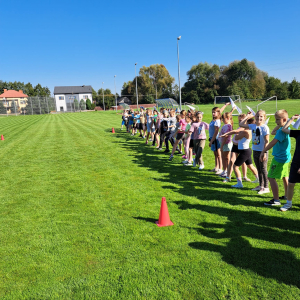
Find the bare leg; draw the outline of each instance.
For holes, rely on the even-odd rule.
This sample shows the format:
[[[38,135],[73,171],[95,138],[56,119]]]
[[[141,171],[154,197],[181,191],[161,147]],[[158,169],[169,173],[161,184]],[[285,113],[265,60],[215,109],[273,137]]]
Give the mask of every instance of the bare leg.
[[[241,178],[241,174],[239,170],[239,167],[235,165],[233,165],[233,168],[237,179]]]
[[[231,152],[230,160],[227,170],[227,177],[229,177],[230,179],[233,169],[233,165],[236,159],[236,154],[235,152]]]
[[[179,142],[179,140],[176,140],[173,146],[172,152],[171,155],[174,155],[175,152]]]
[[[289,185],[288,181],[288,177],[283,177],[282,179],[283,181],[285,193],[286,198],[287,197],[288,183]]]
[[[244,163],[243,162],[242,168],[243,178],[247,178],[247,165]]]
[[[254,176],[255,175],[257,178],[258,174],[257,169],[252,165],[254,164],[251,164],[247,166],[252,172]]]
[[[269,180],[271,187],[273,195],[273,197],[275,200],[279,200],[279,192],[278,185],[276,181],[277,180],[273,178],[269,178]]]
[[[293,196],[294,192],[295,183],[288,183],[287,192],[287,199],[290,201],[292,201]]]

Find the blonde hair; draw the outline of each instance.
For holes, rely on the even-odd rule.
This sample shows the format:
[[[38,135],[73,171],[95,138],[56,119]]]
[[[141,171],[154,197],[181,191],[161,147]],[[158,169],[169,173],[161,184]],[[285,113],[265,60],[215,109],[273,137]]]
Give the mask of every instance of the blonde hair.
[[[221,117],[220,108],[218,107],[214,107],[212,110],[212,112],[218,112],[218,116],[215,118],[213,119],[220,119]]]
[[[275,118],[276,116],[281,118],[284,119],[288,119],[288,114],[286,110],[283,109],[279,110],[275,113]]]
[[[259,109],[256,113],[256,115],[260,113],[262,113],[264,115],[264,119],[266,119],[266,112],[265,111],[260,109],[260,111]]]
[[[233,123],[232,113],[230,112],[224,112],[226,113],[222,114],[221,118],[222,118],[223,121],[225,118],[230,120],[230,122],[233,128],[234,122]]]

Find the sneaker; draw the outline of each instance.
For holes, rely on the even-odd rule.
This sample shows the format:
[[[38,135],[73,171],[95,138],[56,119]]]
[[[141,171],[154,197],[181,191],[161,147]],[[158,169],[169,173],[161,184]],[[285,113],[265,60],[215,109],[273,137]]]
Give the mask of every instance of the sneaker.
[[[279,210],[284,212],[292,208],[292,204],[291,203],[286,203],[283,207],[279,208],[281,209]]]
[[[250,179],[246,177],[241,178],[243,179],[243,181],[247,182],[251,182],[251,179]]]
[[[184,165],[187,166],[192,166],[192,163],[190,162],[188,162]]]
[[[238,181],[236,185],[232,185],[231,187],[236,188],[243,188],[243,186],[242,182]]]
[[[148,142],[147,140],[145,144],[146,144],[147,146]]]
[[[260,191],[261,190],[261,186],[258,186],[252,189],[250,190],[255,191]]]
[[[259,183],[259,178],[256,178],[255,180],[250,183]]]
[[[286,200],[288,199],[284,196],[279,197],[280,200]]]
[[[164,150],[162,148],[158,148],[159,152],[160,151]]]
[[[222,170],[220,169],[215,172],[216,175],[220,175],[222,172]]]
[[[134,134],[131,134],[131,136],[134,136]]]
[[[208,171],[211,172],[216,172],[216,171],[215,167],[214,169]]]
[[[183,155],[182,157],[183,159],[187,159],[186,155]]]
[[[185,160],[181,163],[185,164],[188,163],[188,160]]]
[[[223,183],[226,183],[231,181],[231,178],[227,177],[223,180]]]
[[[159,149],[159,146],[154,147],[157,149]]]
[[[173,156],[172,154],[169,158],[169,161],[172,161],[173,157]]]
[[[219,176],[224,178],[227,177],[227,172],[222,172]]]
[[[193,161],[193,167],[196,167],[196,162],[194,158]]]
[[[150,137],[149,141],[151,142],[152,140]]]
[[[164,152],[165,153],[169,153],[171,151],[166,149]]]
[[[145,136],[142,136],[143,139],[145,139]]]
[[[276,201],[273,199],[269,201],[264,203],[264,205],[270,206],[274,206],[281,205],[280,201]]]
[[[179,154],[182,154],[182,151],[178,150],[177,150]]]
[[[258,193],[259,194],[261,194],[270,193],[270,192],[269,188],[261,188],[260,192],[259,190]]]
[[[204,164],[200,164],[199,169],[200,170],[204,169]]]

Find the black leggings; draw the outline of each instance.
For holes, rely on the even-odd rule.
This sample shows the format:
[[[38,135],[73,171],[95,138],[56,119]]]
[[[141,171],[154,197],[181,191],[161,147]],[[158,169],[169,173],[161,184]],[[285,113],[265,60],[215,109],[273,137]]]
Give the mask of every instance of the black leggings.
[[[234,164],[235,165],[239,167],[245,162],[247,166],[252,164],[252,160],[251,155],[252,155],[252,151],[249,147],[248,149],[239,150],[239,154]]]

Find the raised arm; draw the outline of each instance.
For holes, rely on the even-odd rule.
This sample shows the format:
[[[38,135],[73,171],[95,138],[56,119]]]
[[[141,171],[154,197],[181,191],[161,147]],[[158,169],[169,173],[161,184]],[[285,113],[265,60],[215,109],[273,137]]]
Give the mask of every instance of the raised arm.
[[[239,124],[240,127],[248,129],[249,127],[248,123],[247,125],[247,120],[254,117],[252,113],[250,112],[248,112],[246,116]]]
[[[271,135],[276,135],[276,133],[281,126],[279,125],[278,125],[272,130]]]
[[[290,130],[288,128],[291,124],[293,121],[294,120],[298,119],[300,116],[300,115],[295,115],[293,116],[289,119],[288,120],[284,126],[283,125],[282,132],[289,134],[290,134]]]
[[[230,106],[230,102],[226,103],[220,110],[220,114],[222,114],[222,113],[229,104]],[[232,109],[231,113],[233,111]]]

